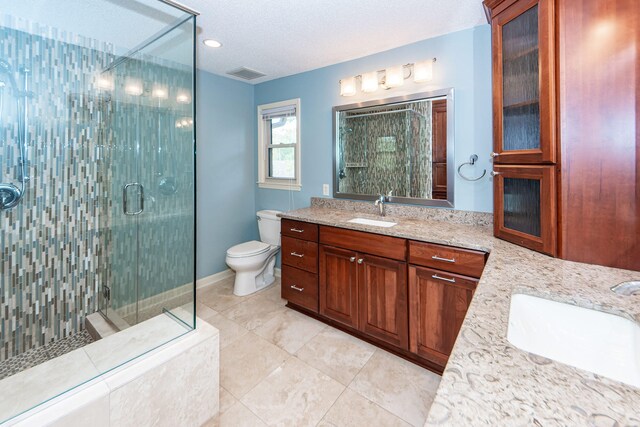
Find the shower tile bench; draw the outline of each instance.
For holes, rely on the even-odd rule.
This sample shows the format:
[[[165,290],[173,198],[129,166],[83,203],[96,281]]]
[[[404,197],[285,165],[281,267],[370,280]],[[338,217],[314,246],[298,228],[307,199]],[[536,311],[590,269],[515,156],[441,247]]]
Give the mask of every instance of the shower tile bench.
[[[16,414],[22,414],[1,425],[32,426],[46,425],[53,426],[90,425],[94,427],[151,425],[160,419],[175,426],[188,419],[192,425],[200,425],[215,416],[219,409],[219,331],[198,318],[196,330],[189,331],[168,315],[161,315],[0,381],[0,389],[7,392],[0,393],[0,422]],[[163,336],[170,341],[154,349],[149,347]],[[117,362],[129,361],[117,367]]]

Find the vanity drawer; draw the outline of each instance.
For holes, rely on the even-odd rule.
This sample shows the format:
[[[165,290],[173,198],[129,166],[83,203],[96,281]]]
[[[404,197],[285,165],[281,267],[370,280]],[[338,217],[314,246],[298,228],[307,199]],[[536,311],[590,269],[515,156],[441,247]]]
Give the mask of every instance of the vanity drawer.
[[[287,219],[281,219],[281,236],[288,236],[309,241],[318,242],[318,225],[305,222],[298,221]]]
[[[286,265],[282,265],[281,293],[281,297],[291,303],[311,310],[318,313],[318,275]]]
[[[355,251],[397,260],[406,261],[406,240],[404,239],[365,232],[325,226],[320,226],[320,243],[331,246],[348,249]]]
[[[484,268],[487,254],[483,252],[441,245],[422,242],[410,241],[409,248],[409,263],[457,273],[479,278]]]
[[[282,264],[284,264],[314,273],[317,273],[318,251],[318,243],[282,236]]]

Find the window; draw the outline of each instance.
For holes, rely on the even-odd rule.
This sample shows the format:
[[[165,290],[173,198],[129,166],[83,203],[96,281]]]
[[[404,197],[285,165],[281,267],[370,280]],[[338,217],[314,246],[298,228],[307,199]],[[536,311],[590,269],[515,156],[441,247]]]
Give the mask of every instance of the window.
[[[300,99],[296,99],[258,106],[258,148],[259,152],[258,165],[259,188],[281,189],[298,191],[301,189],[300,168]]]

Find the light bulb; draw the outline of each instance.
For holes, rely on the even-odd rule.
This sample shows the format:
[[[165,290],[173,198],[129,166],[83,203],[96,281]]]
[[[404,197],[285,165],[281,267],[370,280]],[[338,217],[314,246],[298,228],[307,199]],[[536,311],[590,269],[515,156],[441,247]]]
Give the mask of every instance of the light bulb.
[[[176,101],[179,103],[185,104],[189,104],[191,101],[191,97],[189,93],[185,91],[181,91],[177,93]]]
[[[403,66],[393,66],[395,67],[390,67],[386,69],[386,74],[385,85],[391,88],[401,86],[404,84],[404,71]]]
[[[424,82],[431,81],[433,77],[433,60],[424,60],[426,61],[415,62],[413,71],[414,75],[414,81],[418,83]]]
[[[96,86],[100,89],[110,91],[114,90],[114,84],[113,77],[111,76],[106,75],[102,75],[97,77]]]
[[[356,94],[356,81],[355,77],[350,77],[348,78],[342,79],[340,82],[340,95],[343,96],[352,96]]]
[[[218,48],[222,46],[222,45],[219,41],[211,39],[205,39],[203,42],[203,44],[209,47],[216,48]]]
[[[152,90],[152,96],[159,99],[167,99],[168,97],[168,91],[166,87],[161,85],[154,85],[153,89]]]
[[[130,95],[134,96],[138,96],[142,95],[143,91],[143,86],[141,81],[139,80],[130,78],[126,80],[125,87],[125,92]]]
[[[362,74],[362,81],[361,88],[363,92],[375,92],[378,88],[378,75],[377,70],[373,72],[365,73]]]

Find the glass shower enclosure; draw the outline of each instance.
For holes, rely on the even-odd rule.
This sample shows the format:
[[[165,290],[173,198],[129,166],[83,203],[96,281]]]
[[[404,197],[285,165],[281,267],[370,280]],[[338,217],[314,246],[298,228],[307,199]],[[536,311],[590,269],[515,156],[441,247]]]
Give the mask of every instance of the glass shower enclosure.
[[[4,392],[0,398],[0,423],[194,329],[195,325],[195,14],[161,0],[81,0],[12,2],[0,0],[0,387],[29,397],[16,403]],[[26,379],[40,366],[69,355],[81,358],[61,381],[43,374],[36,383]],[[111,331],[103,336],[95,330]],[[23,390],[28,383],[34,390]]]

